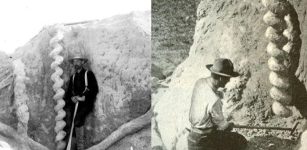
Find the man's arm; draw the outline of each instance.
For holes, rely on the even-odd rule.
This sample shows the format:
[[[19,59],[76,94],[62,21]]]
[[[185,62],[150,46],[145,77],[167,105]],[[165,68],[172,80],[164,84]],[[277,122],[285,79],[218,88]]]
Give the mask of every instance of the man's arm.
[[[98,92],[98,86],[97,81],[95,77],[95,76],[92,71],[88,71],[87,75],[88,81],[88,86],[86,90],[81,97],[78,98],[80,98],[84,97],[83,98],[85,99],[79,102],[84,103],[83,105],[87,105],[86,106],[84,110],[85,115],[86,114],[92,110],[93,108],[93,106],[95,102],[96,96]]]
[[[197,80],[194,86],[191,99],[191,103],[189,113],[189,120],[192,126],[193,125],[194,125],[198,122],[196,122],[198,118],[199,118],[203,117],[204,113],[204,112],[196,108],[199,108],[199,104],[197,104],[195,103],[199,100],[197,99],[203,99],[204,97],[201,87],[203,81],[201,80],[203,79],[198,79],[200,80]]]
[[[92,71],[88,71],[88,75],[87,73],[88,79],[88,85],[87,89],[88,88],[85,92],[84,95],[86,98],[95,98],[98,92],[98,86],[96,78]]]
[[[212,107],[210,115],[211,114],[213,124],[216,125],[218,130],[225,130],[232,124],[228,122],[227,122],[224,117],[222,110],[222,105],[223,105],[221,101],[222,100],[217,100],[215,104]]]

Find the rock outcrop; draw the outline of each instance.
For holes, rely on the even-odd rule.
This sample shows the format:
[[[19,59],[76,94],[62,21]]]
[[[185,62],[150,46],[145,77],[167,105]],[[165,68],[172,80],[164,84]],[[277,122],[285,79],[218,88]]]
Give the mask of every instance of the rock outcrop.
[[[197,9],[197,20],[195,28],[194,40],[193,44],[190,48],[189,56],[178,66],[172,75],[168,84],[169,88],[160,88],[156,94],[152,95],[152,101],[155,102],[154,109],[154,118],[152,124],[153,129],[152,133],[157,140],[153,140],[152,146],[169,149],[186,149],[187,143],[186,139],[187,135],[185,128],[189,126],[188,116],[191,96],[194,83],[197,79],[208,76],[210,72],[204,66],[213,62],[215,58],[222,57],[230,58],[234,62],[235,70],[242,74],[240,77],[232,79],[227,86],[228,87],[225,97],[225,115],[227,119],[236,122],[237,124],[254,125],[292,127],[295,121],[302,121],[306,114],[307,103],[306,90],[306,64],[305,62],[307,45],[305,40],[307,35],[306,29],[302,29],[301,37],[302,41],[302,46],[300,50],[300,56],[292,57],[300,60],[299,66],[300,74],[293,79],[292,101],[289,108],[293,111],[292,116],[284,119],[273,115],[271,107],[273,101],[269,94],[271,86],[269,80],[269,75],[270,71],[268,65],[269,56],[266,51],[268,42],[265,36],[267,26],[262,19],[267,10],[260,1],[254,1],[250,0],[246,1],[233,0],[225,1],[201,0]],[[306,17],[307,4],[306,1],[297,1],[291,0],[290,3],[294,8],[298,15],[300,27],[304,27],[307,25],[305,21]],[[257,135],[264,137],[268,134],[282,139],[288,139],[292,136],[284,135],[277,131],[261,132],[256,132],[249,130],[240,130],[239,131],[249,139]],[[302,131],[301,125],[298,130]]]
[[[76,23],[54,25],[46,27],[28,43],[22,47],[18,48],[11,58],[5,55],[1,55],[3,63],[1,63],[0,86],[2,108],[0,121],[16,129],[19,119],[15,114],[14,97],[14,82],[12,61],[21,61],[24,65],[25,76],[29,79],[24,81],[25,87],[24,94],[28,95],[27,105],[29,113],[28,128],[27,133],[30,138],[50,149],[56,149],[56,133],[54,128],[62,115],[56,111],[54,107],[63,103],[53,100],[53,96],[57,93],[53,91],[54,82],[50,78],[55,71],[50,67],[56,56],[49,56],[50,52],[57,50],[60,47],[54,47],[50,41],[63,28],[57,28],[60,26],[64,27],[63,34],[63,38],[56,41],[63,47],[63,51],[58,51],[57,55],[64,58],[63,63],[57,63],[58,67],[63,70],[63,74],[60,76],[64,83],[61,87],[66,90],[68,81],[73,72],[73,67],[69,64],[68,59],[72,57],[74,53],[83,53],[89,60],[85,68],[92,70],[96,76],[99,87],[99,93],[96,100],[94,111],[88,117],[85,125],[86,143],[86,147],[90,147],[102,141],[118,128],[124,124],[144,114],[149,110],[151,105],[150,94],[150,12],[134,12],[129,14],[116,16],[107,19]],[[141,136],[148,138],[148,131],[145,135],[142,131]],[[150,147],[149,143],[140,145]],[[56,131],[61,131],[58,127]],[[54,65],[52,67],[56,69]]]

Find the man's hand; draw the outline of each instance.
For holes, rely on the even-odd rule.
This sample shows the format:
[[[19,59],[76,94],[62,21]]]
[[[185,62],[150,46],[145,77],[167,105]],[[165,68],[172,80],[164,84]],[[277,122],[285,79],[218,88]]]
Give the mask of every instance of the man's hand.
[[[232,130],[234,127],[235,126],[233,122],[229,122],[228,125],[228,127],[224,130],[226,131],[230,131],[228,132],[232,131]]]
[[[77,96],[73,96],[72,98],[71,96],[71,100],[75,103],[78,101],[77,98]]]
[[[76,96],[76,99],[79,101],[85,101],[85,96],[79,97],[81,96]]]

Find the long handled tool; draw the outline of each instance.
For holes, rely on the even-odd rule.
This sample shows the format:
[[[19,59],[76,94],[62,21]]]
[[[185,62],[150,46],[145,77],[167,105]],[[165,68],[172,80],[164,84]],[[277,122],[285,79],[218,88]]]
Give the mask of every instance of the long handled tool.
[[[265,127],[253,126],[239,125],[235,125],[234,128],[238,128],[253,129],[262,129],[277,130],[285,130],[290,131],[290,135],[292,135],[297,127],[299,123],[298,121],[293,127],[294,128],[290,128],[276,127]]]
[[[71,150],[71,143],[72,137],[74,126],[74,122],[78,107],[79,102],[77,101],[75,105],[74,113],[72,123],[70,132],[69,139],[66,150]]]

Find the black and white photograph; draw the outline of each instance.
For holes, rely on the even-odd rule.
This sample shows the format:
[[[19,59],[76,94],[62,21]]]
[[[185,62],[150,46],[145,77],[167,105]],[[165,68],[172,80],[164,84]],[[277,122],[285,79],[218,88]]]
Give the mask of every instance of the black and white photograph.
[[[128,1],[120,0],[109,1],[105,0],[93,0],[87,1],[81,0],[47,1],[33,0],[21,1],[14,0],[0,2],[1,29],[0,33],[0,150],[7,150],[136,150],[151,149],[151,86],[150,81],[151,71],[151,0],[132,0]]]
[[[152,150],[307,150],[306,116],[307,100],[307,45],[306,41],[307,37],[306,22],[307,1],[297,0],[228,0],[224,1],[204,0],[152,0],[152,105],[153,109],[152,128]]]

